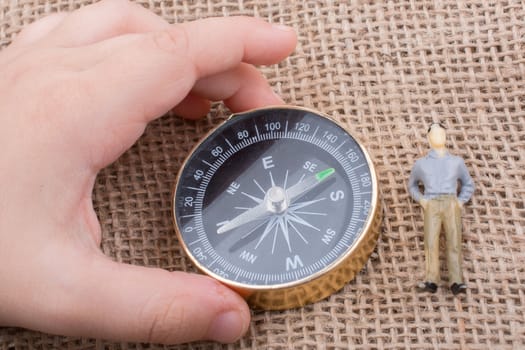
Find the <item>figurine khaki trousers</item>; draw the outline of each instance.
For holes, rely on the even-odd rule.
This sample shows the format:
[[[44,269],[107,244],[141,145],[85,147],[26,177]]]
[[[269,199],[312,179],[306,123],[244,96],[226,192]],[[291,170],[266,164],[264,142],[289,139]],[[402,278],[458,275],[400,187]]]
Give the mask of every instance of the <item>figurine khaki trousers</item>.
[[[462,283],[461,261],[461,245],[462,241],[461,222],[461,208],[455,195],[443,195],[429,200],[424,211],[424,226],[425,264],[426,280],[437,284],[439,280],[439,240],[441,229],[443,226],[446,234],[446,253],[449,277],[449,283]]]

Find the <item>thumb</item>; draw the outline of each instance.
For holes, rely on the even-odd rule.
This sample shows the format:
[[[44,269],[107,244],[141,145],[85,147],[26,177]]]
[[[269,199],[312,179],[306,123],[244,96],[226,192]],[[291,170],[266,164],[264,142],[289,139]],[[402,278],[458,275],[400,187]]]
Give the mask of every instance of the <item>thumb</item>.
[[[227,287],[208,277],[180,272],[169,272],[165,270],[114,263],[102,255],[89,268],[83,279],[86,282],[80,292],[81,296],[77,309],[78,315],[77,319],[82,321],[76,325],[79,329],[71,332],[84,335],[89,332],[93,336],[109,339],[170,344],[187,342],[197,340],[211,340],[227,343],[236,341],[247,331],[250,318],[249,310],[243,299]]]

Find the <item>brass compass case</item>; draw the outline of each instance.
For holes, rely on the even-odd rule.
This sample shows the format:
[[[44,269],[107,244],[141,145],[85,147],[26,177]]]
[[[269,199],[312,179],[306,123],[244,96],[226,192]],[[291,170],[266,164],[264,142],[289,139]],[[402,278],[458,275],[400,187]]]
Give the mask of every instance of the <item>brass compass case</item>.
[[[339,290],[362,268],[376,245],[381,223],[378,183],[375,168],[367,151],[347,130],[327,116],[315,111],[299,107],[280,106],[257,109],[234,115],[208,133],[193,149],[183,163],[176,180],[173,202],[174,223],[177,236],[188,256],[200,270],[225,284],[242,295],[254,309],[286,309],[300,306],[322,299]]]

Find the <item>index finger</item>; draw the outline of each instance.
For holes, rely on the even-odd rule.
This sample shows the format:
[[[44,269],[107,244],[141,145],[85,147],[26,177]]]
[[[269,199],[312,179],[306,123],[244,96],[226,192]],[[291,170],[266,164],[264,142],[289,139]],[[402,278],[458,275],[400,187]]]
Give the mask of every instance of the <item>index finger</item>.
[[[274,25],[260,19],[248,17],[228,17],[224,18],[209,18],[186,23],[173,25],[163,30],[150,31],[142,33],[122,35],[87,46],[85,51],[80,54],[90,56],[97,65],[102,61],[108,63],[100,67],[112,70],[119,67],[126,68],[136,68],[137,73],[142,74],[141,66],[131,67],[134,58],[144,69],[146,65],[155,65],[164,71],[164,79],[171,73],[187,76],[192,75],[192,84],[199,79],[233,69],[242,62],[258,65],[274,64],[282,60],[292,52],[296,44],[296,34],[292,28],[281,25]],[[184,70],[180,70],[179,66],[185,66]]]
[[[180,25],[187,36],[187,53],[196,70],[198,79],[234,68],[241,62],[259,65],[273,64],[283,59],[290,54],[296,44],[295,32],[288,26],[270,24],[260,19],[247,17],[235,17],[234,19],[230,18],[210,18],[199,21],[185,23]]]
[[[148,122],[166,113],[185,98],[199,79],[233,69],[243,62],[254,64],[274,64],[285,58],[295,48],[296,38],[294,31],[290,28],[272,25],[259,19],[242,17],[228,18],[213,18],[190,23],[171,26],[169,29],[141,34],[129,34],[110,39],[84,48],[79,54],[91,56],[96,65],[82,73],[89,86],[89,94],[95,106],[97,118],[88,122],[94,134],[102,135],[109,130],[126,130],[126,134],[119,132],[119,139],[114,139],[113,133],[111,148],[104,151],[108,159],[101,160],[103,165],[112,161],[135,142]],[[254,90],[252,96],[258,94],[267,94],[267,90],[261,91],[259,87],[246,87]]]
[[[89,46],[78,54],[91,57],[95,67],[86,71],[87,77],[94,84],[93,89],[95,100],[115,117],[120,114],[112,111],[107,107],[112,107],[119,111],[140,111],[144,113],[135,117],[128,112],[125,118],[129,121],[138,121],[147,122],[167,112],[181,101],[190,92],[197,80],[236,68],[243,62],[253,64],[274,64],[287,57],[296,45],[296,35],[292,28],[272,25],[260,19],[245,17],[230,17],[228,18],[212,18],[171,26],[167,29],[140,34],[130,34],[117,37]],[[120,91],[116,97],[114,91]]]

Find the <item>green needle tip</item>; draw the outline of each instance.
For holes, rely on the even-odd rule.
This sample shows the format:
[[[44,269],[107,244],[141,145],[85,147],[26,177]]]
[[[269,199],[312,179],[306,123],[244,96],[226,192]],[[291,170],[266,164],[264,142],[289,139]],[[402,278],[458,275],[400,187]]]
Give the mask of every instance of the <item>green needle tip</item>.
[[[326,169],[317,173],[315,176],[316,178],[319,182],[322,181],[331,175],[335,172],[335,169],[333,168],[329,168],[327,169]]]

